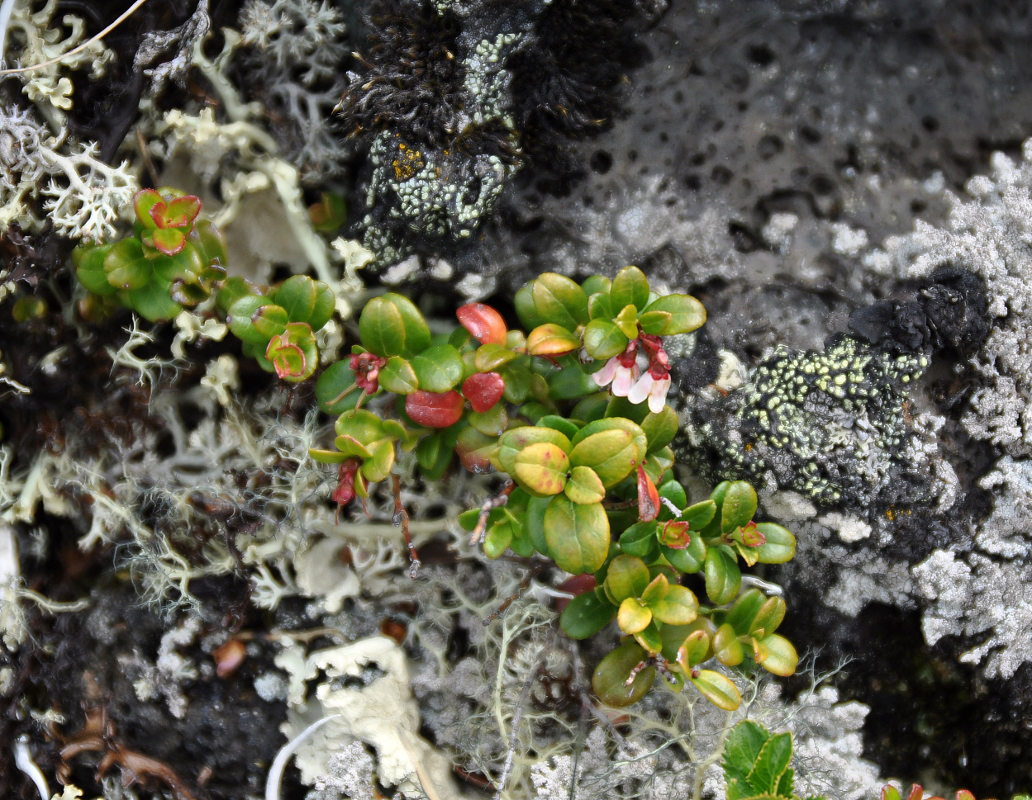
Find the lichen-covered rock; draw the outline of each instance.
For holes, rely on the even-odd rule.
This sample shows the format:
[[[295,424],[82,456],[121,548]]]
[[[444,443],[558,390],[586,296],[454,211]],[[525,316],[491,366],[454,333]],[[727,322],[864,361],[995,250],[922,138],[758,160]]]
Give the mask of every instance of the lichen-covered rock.
[[[795,352],[781,346],[757,367],[744,387],[708,409],[702,405],[696,413],[701,422],[693,434],[694,444],[717,451],[718,473],[746,477],[763,483],[769,491],[792,488],[824,506],[843,502],[866,504],[898,490],[900,475],[907,475],[909,484],[916,483],[908,456],[913,456],[904,409],[905,389],[924,372],[930,362],[925,354],[887,354],[852,337],[840,335],[822,352]]]

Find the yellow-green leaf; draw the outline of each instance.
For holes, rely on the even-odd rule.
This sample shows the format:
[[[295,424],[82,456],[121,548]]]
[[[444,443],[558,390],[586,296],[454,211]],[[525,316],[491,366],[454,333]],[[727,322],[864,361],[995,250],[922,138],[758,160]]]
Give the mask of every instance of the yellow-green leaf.
[[[610,539],[609,520],[601,503],[586,505],[575,504],[563,495],[558,495],[550,501],[544,515],[544,531],[548,552],[559,568],[573,574],[593,573],[597,571],[605,561],[608,554]]]

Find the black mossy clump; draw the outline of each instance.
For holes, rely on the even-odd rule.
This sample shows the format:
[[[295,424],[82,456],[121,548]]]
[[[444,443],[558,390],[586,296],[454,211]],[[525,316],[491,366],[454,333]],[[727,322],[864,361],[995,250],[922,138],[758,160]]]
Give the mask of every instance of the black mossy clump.
[[[465,105],[464,70],[459,55],[458,39],[461,32],[460,20],[451,11],[439,15],[429,2],[414,3],[403,0],[375,0],[365,20],[368,41],[360,56],[361,72],[348,72],[349,84],[337,108],[351,135],[357,137],[386,130],[394,131],[407,140],[431,147],[446,147],[458,134],[460,114]]]
[[[875,346],[890,352],[905,353],[928,351],[935,353],[942,351],[961,357],[970,355],[984,343],[989,331],[988,302],[985,281],[971,271],[948,265],[940,266],[910,299],[884,300],[857,310],[850,317],[849,326],[852,331]]]

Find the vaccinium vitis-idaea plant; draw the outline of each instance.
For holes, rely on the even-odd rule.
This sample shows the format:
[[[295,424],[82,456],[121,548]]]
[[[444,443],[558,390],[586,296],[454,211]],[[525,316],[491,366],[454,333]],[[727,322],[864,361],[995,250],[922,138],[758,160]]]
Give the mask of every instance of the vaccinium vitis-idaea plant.
[[[277,286],[259,288],[239,277],[227,277],[225,243],[220,233],[208,220],[200,218],[201,200],[174,189],[142,189],[134,198],[135,223],[132,235],[111,243],[81,245],[72,252],[78,278],[93,297],[113,299],[151,321],[170,320],[186,308],[198,308],[199,312],[226,320],[231,332],[242,342],[244,352],[258,361],[262,368],[289,382],[301,382],[314,374],[320,360],[314,334],[328,322],[334,311],[334,297],[328,285],[303,275],[292,276]],[[215,302],[205,304],[214,294]]]
[[[922,786],[918,784],[913,784],[908,795],[906,796],[906,800],[945,800],[940,796],[925,796]],[[900,790],[892,784],[887,784],[881,789],[880,800],[902,800],[902,796]],[[974,794],[966,789],[956,791],[955,800],[975,800]],[[1031,795],[1023,794],[1021,795],[1015,795],[1011,800],[1032,800]]]
[[[560,616],[561,627],[573,638],[589,638],[615,620],[625,639],[596,669],[592,683],[601,700],[615,706],[634,702],[648,690],[658,670],[675,686],[690,682],[716,705],[730,710],[741,702],[735,684],[722,673],[699,667],[713,656],[727,666],[757,663],[779,676],[793,673],[798,658],[792,644],[775,632],[785,613],[785,602],[752,589],[743,593],[740,564],[781,563],[794,556],[795,538],[773,523],[755,523],[757,500],[754,490],[742,481],[721,483],[705,501],[689,504],[684,488],[670,475],[678,416],[665,402],[671,376],[662,337],[691,332],[703,324],[706,314],[697,299],[684,295],[655,296],[641,270],[628,266],[612,280],[595,275],[580,283],[552,272],[539,276],[517,292],[514,306],[527,332],[510,329],[495,308],[477,302],[458,309],[459,328],[435,337],[417,307],[401,294],[387,293],[368,302],[359,319],[360,340],[347,360],[332,364],[317,380],[316,395],[324,411],[337,415],[335,450],[310,450],[313,459],[338,465],[337,503],[368,497],[371,485],[390,474],[398,446],[412,451],[427,478],[440,477],[456,452],[466,469],[506,473],[511,479],[499,496],[460,518],[492,559],[509,549],[522,558],[541,554],[575,577],[566,586],[575,596]],[[695,572],[704,578],[706,605],[681,580]],[[361,406],[380,395],[397,396],[392,416],[390,403],[371,401],[377,413]]]

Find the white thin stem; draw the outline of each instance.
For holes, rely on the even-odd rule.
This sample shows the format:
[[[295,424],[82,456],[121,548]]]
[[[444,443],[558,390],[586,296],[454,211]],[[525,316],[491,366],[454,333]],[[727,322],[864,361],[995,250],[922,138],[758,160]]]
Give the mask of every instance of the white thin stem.
[[[26,73],[49,66],[61,63],[64,59],[77,54],[103,38],[143,5],[148,0],[136,0],[131,6],[110,24],[97,34],[70,50],[58,56],[36,64],[18,68],[0,70],[0,76]],[[7,23],[14,5],[13,0],[4,0],[4,4],[0,9],[0,33],[6,38]],[[2,61],[3,50],[0,44],[0,61]],[[6,11],[6,18],[3,16]]]
[[[38,791],[42,800],[50,800],[51,796],[45,776],[34,761],[28,745],[28,739],[27,735],[21,735],[15,741],[13,748],[16,766],[32,780]]]
[[[311,724],[297,736],[281,748],[277,754],[270,768],[267,779],[265,791],[265,800],[280,800],[280,789],[283,773],[290,759],[301,745],[311,737],[317,730],[330,721],[343,715],[341,714],[333,714],[322,718]]]

